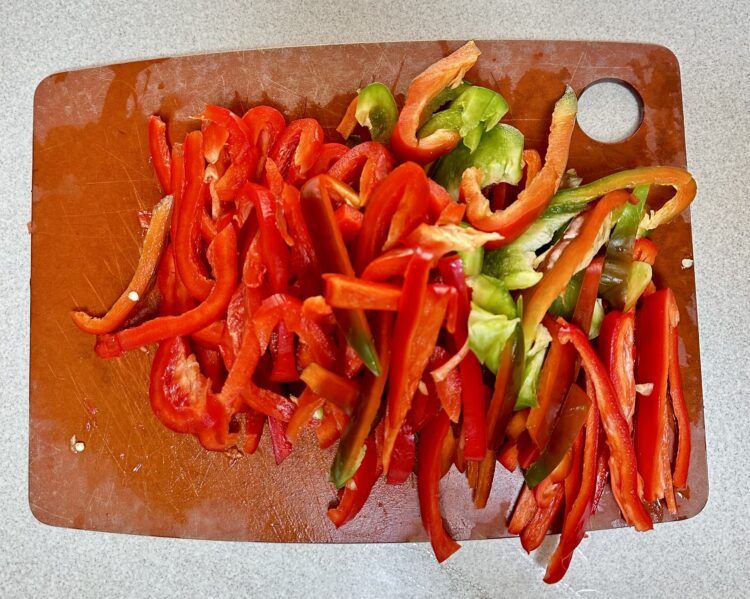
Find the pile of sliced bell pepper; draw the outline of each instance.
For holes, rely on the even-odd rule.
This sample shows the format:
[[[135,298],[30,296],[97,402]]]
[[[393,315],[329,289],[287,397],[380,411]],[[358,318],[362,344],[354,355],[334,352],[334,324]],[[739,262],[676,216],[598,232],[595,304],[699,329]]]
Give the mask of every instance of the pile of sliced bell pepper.
[[[655,505],[663,500],[671,514],[679,511],[679,493],[689,487],[690,420],[681,384],[677,297],[651,279],[658,248],[645,234],[677,215],[695,197],[695,183],[688,173],[668,166],[634,169],[580,186],[566,171],[578,100],[569,86],[554,106],[545,158],[525,146],[521,132],[500,121],[509,108],[501,94],[463,80],[481,53],[472,41],[423,71],[410,85],[400,111],[389,87],[374,82],[358,92],[335,133],[309,117],[289,121],[272,106],[256,106],[242,115],[208,104],[182,143],[168,143],[167,123],[152,115],[147,126],[151,160],[164,198],[154,206],[136,273],[110,311],[98,318],[78,309],[71,316],[80,330],[96,335],[95,352],[104,359],[155,344],[148,395],[155,416],[173,432],[194,435],[207,450],[256,452],[266,427],[275,461],[280,464],[310,430],[323,450],[334,445],[330,478],[338,494],[327,514],[334,527],[355,519],[382,476],[387,484],[402,484],[415,475],[421,517],[439,562],[459,549],[440,513],[440,480],[452,466],[465,473],[477,508],[487,505],[497,462],[509,470],[523,469],[525,480],[507,526],[531,552],[559,522],[562,533],[544,579],[551,583],[562,579],[608,482],[627,525],[650,530]],[[675,196],[654,213],[645,209],[651,185],[675,186]],[[158,305],[158,314],[146,316],[145,305]]]

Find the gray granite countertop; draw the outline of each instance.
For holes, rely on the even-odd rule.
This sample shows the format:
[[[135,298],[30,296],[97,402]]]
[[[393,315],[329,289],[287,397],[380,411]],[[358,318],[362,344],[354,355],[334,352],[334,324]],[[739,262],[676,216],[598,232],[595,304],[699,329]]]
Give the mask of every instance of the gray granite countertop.
[[[409,2],[219,2],[122,2],[103,9],[105,3],[7,0],[0,5],[2,139],[0,144],[2,249],[0,256],[0,352],[2,356],[0,418],[0,586],[7,597],[284,596],[542,596],[665,597],[746,596],[750,558],[748,513],[750,436],[749,399],[750,282],[744,264],[750,257],[746,223],[750,220],[748,142],[750,135],[750,45],[747,38],[750,4],[742,1],[702,3],[633,0],[596,3],[577,0],[563,3],[436,0],[413,8]],[[49,72],[133,59],[266,46],[437,38],[528,38],[650,41],[671,47],[681,62],[689,166],[700,186],[693,216],[711,497],[703,513],[689,521],[661,526],[645,536],[629,530],[599,532],[584,541],[565,581],[554,588],[541,583],[542,567],[513,540],[470,542],[443,567],[436,565],[428,544],[344,546],[269,545],[146,538],[56,529],[39,524],[30,513],[27,497],[29,237],[33,90]]]

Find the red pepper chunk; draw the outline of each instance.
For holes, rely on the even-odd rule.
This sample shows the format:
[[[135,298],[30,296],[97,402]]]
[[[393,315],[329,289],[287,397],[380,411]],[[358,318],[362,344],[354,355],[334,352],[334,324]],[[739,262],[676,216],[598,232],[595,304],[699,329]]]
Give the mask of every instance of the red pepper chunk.
[[[374,437],[370,435],[365,444],[365,454],[352,479],[339,491],[338,504],[327,511],[328,519],[338,528],[350,521],[358,514],[368,498],[375,483],[380,476],[381,468],[377,455]]]
[[[557,336],[562,343],[572,343],[581,357],[582,365],[594,388],[596,399],[611,456],[610,467],[614,480],[613,492],[627,522],[640,531],[651,530],[653,526],[651,519],[640,500],[638,490],[636,456],[627,423],[621,412],[615,391],[604,366],[589,342],[587,336],[579,328],[566,323],[560,319],[561,326]]]
[[[308,385],[309,389],[319,396],[337,405],[342,409],[350,413],[355,405],[359,395],[359,390],[356,383],[324,368],[316,363],[312,363],[302,372],[299,378]]]
[[[334,211],[334,217],[345,243],[352,243],[357,237],[361,231],[364,217],[360,211],[348,204],[343,204]]]
[[[165,339],[194,333],[221,318],[226,309],[233,294],[237,280],[237,242],[235,230],[231,225],[224,228],[217,236],[213,246],[213,262],[217,280],[206,300],[194,308],[182,314],[173,316],[161,316],[137,326],[112,334],[99,335],[94,351],[101,357],[110,358],[121,356],[127,351]]]
[[[635,355],[634,338],[634,316],[632,312],[624,313],[615,310],[606,315],[602,323],[598,340],[598,347],[602,360],[607,368],[618,398],[621,410],[631,430],[635,408],[636,396],[634,370]]]
[[[440,511],[439,498],[439,484],[441,476],[441,456],[444,439],[449,432],[450,422],[445,412],[440,412],[421,433],[418,446],[417,475],[417,484],[421,517],[424,527],[428,534],[434,552],[438,562],[442,562],[458,550],[461,546],[451,538],[445,529]]]
[[[417,131],[429,114],[425,114],[429,104],[445,89],[459,85],[464,75],[476,62],[481,52],[472,40],[451,54],[432,65],[413,80],[408,90],[405,103],[401,111],[390,141],[395,152],[403,159],[416,161],[421,164],[427,164],[453,149],[459,142],[461,138],[457,131],[445,129],[439,130],[421,139],[417,139]]]
[[[291,122],[279,136],[271,151],[270,156],[276,163],[285,180],[292,184],[298,184],[306,180],[306,175],[313,167],[323,146],[324,132],[317,120],[310,118],[303,118]]]
[[[393,168],[394,160],[387,148],[378,142],[371,141],[359,144],[342,155],[337,162],[332,165],[328,171],[329,175],[349,185],[353,185],[357,180],[361,205],[366,205],[374,188],[384,179]]]
[[[160,117],[153,115],[149,117],[148,130],[149,145],[153,166],[163,192],[166,194],[172,193],[171,155],[166,136],[166,126]]]

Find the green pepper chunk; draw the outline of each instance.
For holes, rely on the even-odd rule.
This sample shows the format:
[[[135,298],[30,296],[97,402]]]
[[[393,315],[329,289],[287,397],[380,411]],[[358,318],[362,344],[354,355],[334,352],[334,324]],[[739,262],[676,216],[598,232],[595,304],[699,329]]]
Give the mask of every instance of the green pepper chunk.
[[[378,142],[385,143],[389,140],[398,118],[398,109],[390,89],[380,82],[374,82],[361,89],[358,94],[355,118],[359,124],[368,128],[372,139]]]
[[[469,285],[472,289],[472,302],[483,309],[499,315],[504,315],[510,319],[515,318],[516,314],[516,308],[515,303],[510,293],[504,286],[500,280],[484,275],[472,276],[468,281]]]
[[[472,152],[476,149],[485,131],[490,131],[508,111],[508,103],[501,95],[490,89],[478,86],[467,86],[451,103],[447,109],[436,113],[421,127],[418,133],[419,137],[425,137],[441,129],[447,129],[458,131],[463,140],[464,145]]]
[[[483,133],[473,153],[466,145],[461,144],[436,162],[430,176],[445,188],[453,197],[457,198],[462,174],[468,167],[477,167],[482,169],[484,175],[483,186],[504,182],[515,185],[520,181],[522,175],[524,138],[522,133],[513,127],[505,124],[498,124],[490,130]]]

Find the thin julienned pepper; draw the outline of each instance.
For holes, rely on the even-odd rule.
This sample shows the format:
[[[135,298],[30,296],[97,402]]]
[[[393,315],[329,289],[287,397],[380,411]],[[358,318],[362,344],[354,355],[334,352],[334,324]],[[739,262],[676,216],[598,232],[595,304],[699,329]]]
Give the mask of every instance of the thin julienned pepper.
[[[421,223],[411,233],[404,238],[403,243],[408,246],[414,247],[418,246],[431,252],[436,256],[442,256],[452,251],[463,252],[473,251],[489,242],[499,239],[499,235],[495,233],[485,233],[469,227],[464,227],[453,224],[439,226]]]
[[[429,195],[427,178],[423,170],[414,163],[404,163],[392,171],[377,187],[372,194],[364,215],[363,226],[356,250],[356,263],[358,272],[362,272],[368,264],[385,250],[389,249],[412,231],[417,225],[426,220]]]
[[[171,164],[171,176],[172,178],[171,185],[173,200],[171,215],[170,236],[173,243],[174,241],[179,219],[179,208],[184,190],[185,182],[185,169],[183,144],[179,143],[175,143],[172,147]]]
[[[348,204],[344,203],[334,211],[334,217],[345,243],[353,243],[359,235],[362,228],[363,220],[363,213]]]
[[[569,390],[547,444],[537,460],[529,468],[525,474],[526,483],[530,488],[534,488],[552,473],[567,455],[575,439],[584,425],[591,405],[591,401],[585,392],[577,385],[573,383]]]
[[[650,530],[653,526],[651,519],[641,502],[638,492],[636,454],[627,424],[620,410],[616,394],[606,370],[590,344],[585,334],[578,328],[562,321],[558,336],[561,342],[573,344],[581,358],[583,367],[595,390],[596,403],[606,435],[607,442],[610,452],[610,470],[616,483],[613,487],[614,494],[627,522],[639,531]]]
[[[288,425],[286,433],[288,441],[293,444],[297,441],[302,430],[312,419],[315,412],[323,407],[326,399],[315,394],[309,387],[303,391],[298,400],[297,406],[294,411]]]
[[[249,145],[246,145],[215,184],[215,192],[219,200],[224,201],[230,201],[235,200],[236,195],[242,186],[250,177],[256,173],[258,167],[259,155],[257,149]]]
[[[325,282],[325,295],[327,303],[333,308],[342,309],[363,309],[397,311],[402,291],[398,286],[389,284],[365,280],[338,274],[324,274],[323,278]]]
[[[195,248],[203,206],[203,197],[205,185],[203,180],[204,170],[204,161],[202,147],[202,134],[196,130],[187,135],[184,146],[185,187],[178,206],[179,216],[176,230],[172,231],[176,264],[181,279],[194,298],[201,301],[207,298],[214,284],[207,276],[204,268],[198,259]]]
[[[584,208],[590,201],[617,190],[630,189],[643,185],[672,186],[675,190],[675,195],[665,203],[653,215],[645,214],[640,223],[640,229],[652,230],[665,223],[670,221],[684,210],[693,200],[697,190],[695,181],[687,171],[675,167],[658,166],[654,167],[641,167],[612,174],[590,183],[577,187],[560,190],[552,200],[545,214],[567,213],[572,215]]]
[[[459,368],[462,388],[462,408],[463,418],[462,433],[464,445],[464,453],[467,460],[480,461],[484,459],[487,448],[487,430],[485,396],[485,388],[483,383],[481,366],[474,353],[470,352],[460,364]],[[456,350],[466,343],[468,336],[467,324],[470,308],[470,300],[469,291],[463,271],[461,259],[456,256],[451,258],[441,260],[439,264],[441,274],[446,283],[456,288],[458,295],[458,316],[456,330],[453,336]]]
[[[634,372],[635,358],[634,335],[634,316],[632,312],[622,313],[616,310],[607,314],[602,323],[598,340],[598,349],[603,362],[607,369],[617,395],[621,410],[631,430],[632,430],[636,399],[636,393]]]
[[[317,270],[317,263],[311,235],[303,215],[299,190],[288,184],[284,184],[281,194],[281,202],[285,220],[294,243],[291,249],[292,267],[299,280],[313,276],[313,271]],[[311,288],[315,282],[311,281]]]
[[[652,266],[654,265],[658,252],[658,246],[651,240],[645,237],[636,239],[633,250],[633,260],[644,262]]]
[[[296,365],[296,360],[293,335],[282,320],[279,324],[276,330],[276,344],[271,346],[273,365],[269,377],[272,382],[292,382],[298,380],[299,376]]]
[[[445,529],[440,511],[439,496],[439,484],[441,476],[441,455],[444,440],[450,429],[450,422],[445,412],[440,412],[421,433],[418,446],[417,475],[417,484],[421,517],[424,527],[428,534],[434,552],[438,562],[442,562],[459,549],[460,545],[451,538]]]
[[[416,448],[415,436],[410,418],[408,416],[398,433],[394,446],[386,479],[387,483],[393,485],[399,485],[404,483],[413,471],[415,462]]]
[[[154,115],[149,116],[148,129],[149,146],[151,155],[152,163],[164,195],[172,193],[171,160],[171,155],[166,136],[166,126],[160,117]]]
[[[559,581],[565,574],[569,566],[574,551],[584,537],[586,525],[591,514],[596,495],[598,464],[598,448],[600,420],[596,404],[592,403],[587,416],[581,481],[575,500],[570,506],[566,505],[563,528],[559,543],[549,561],[544,580],[549,584]]]
[[[354,270],[349,259],[349,255],[340,232],[335,222],[328,185],[333,179],[327,175],[319,175],[306,183],[301,191],[303,214],[310,230],[315,230],[316,234],[312,239],[321,273],[339,273],[350,277],[354,277]],[[354,348],[369,370],[376,374],[381,372],[369,324],[362,309],[335,309],[334,313],[337,321],[349,344]]]
[[[298,376],[308,387],[315,394],[335,404],[350,414],[359,396],[359,389],[356,383],[324,368],[316,363],[312,363]]]
[[[446,88],[456,87],[462,82],[464,74],[473,66],[481,53],[473,42],[469,42],[450,55],[442,59],[431,66],[413,80],[407,92],[407,96],[391,138],[391,144],[397,154],[403,159],[416,161],[421,164],[427,164],[453,149],[461,139],[459,132],[451,129],[441,129],[421,139],[416,138],[418,129],[430,114],[425,114],[431,102]]]
[[[211,427],[214,422],[207,409],[207,395],[209,388],[209,381],[202,373],[194,355],[190,352],[186,343],[181,337],[174,337],[161,341],[152,362],[150,379],[149,398],[153,412],[164,425],[176,432],[196,434]]]
[[[531,521],[537,510],[537,504],[534,492],[525,484],[524,484],[513,511],[512,516],[508,524],[508,533],[515,535],[520,535],[524,529]]]
[[[679,315],[674,295],[669,288],[658,291],[644,299],[636,317],[635,332],[636,354],[636,382],[640,385],[651,385],[650,392],[637,394],[635,417],[635,443],[638,460],[638,470],[643,479],[643,493],[646,500],[651,502],[664,498],[671,478],[669,466],[668,446],[664,443],[671,426],[667,402],[671,351],[673,346],[672,331],[677,326]]]
[[[669,382],[671,402],[678,429],[678,443],[673,472],[673,481],[675,488],[684,490],[687,486],[687,478],[689,466],[691,447],[691,439],[689,415],[683,392],[679,361],[679,335],[677,326],[673,326],[671,332],[671,342],[669,368]]]
[[[106,334],[98,336],[95,351],[101,357],[108,358],[117,357],[129,350],[172,337],[191,334],[205,327],[221,317],[229,303],[237,282],[237,263],[236,234],[231,224],[218,234],[213,246],[213,260],[217,281],[206,300],[195,308],[177,316],[161,316],[137,326],[112,334]]]
[[[366,205],[374,189],[391,171],[394,165],[394,159],[388,150],[380,143],[374,141],[361,143],[349,150],[327,170],[329,175],[351,186],[357,181],[361,206]]]
[[[371,491],[381,472],[381,466],[377,456],[377,452],[373,436],[369,436],[365,445],[365,454],[351,480],[351,484],[347,484],[339,491],[338,504],[327,512],[328,517],[333,523],[338,528],[350,521],[358,514],[370,495]]]
[[[225,126],[220,123],[209,121],[203,121],[201,129],[203,136],[203,145],[204,157],[207,163],[214,164],[219,160],[221,153],[229,137],[229,132]]]
[[[201,114],[197,118],[214,122],[223,125],[227,130],[228,134],[227,147],[230,159],[234,161],[247,146],[250,142],[250,131],[246,123],[237,115],[228,109],[215,105],[207,104]]]
[[[546,208],[559,185],[567,162],[571,138],[577,110],[577,99],[572,89],[567,87],[565,93],[556,104],[552,117],[548,148],[544,165],[518,197],[510,206],[499,212],[492,212],[487,199],[482,195],[481,188],[483,173],[480,169],[471,168],[464,171],[461,184],[461,188],[467,199],[467,216],[470,223],[478,229],[500,233],[503,237],[503,244],[507,244],[519,237],[526,229]]]
[[[562,507],[564,495],[564,489],[562,483],[555,483],[553,487],[550,491],[550,498],[548,504],[544,507],[538,506],[532,517],[521,533],[521,543],[524,550],[528,553],[538,548],[542,543],[552,524]]]
[[[411,406],[412,399],[434,346],[430,347],[423,365],[415,359],[418,353],[425,353],[423,347],[418,347],[415,342],[419,335],[418,328],[427,309],[428,280],[432,255],[417,248],[406,270],[402,292],[399,302],[393,334],[393,344],[385,426],[385,435],[383,449],[383,470],[388,473],[390,459],[398,433]]]
[[[349,417],[333,403],[326,402],[323,407],[324,415],[323,419],[315,429],[321,449],[326,449],[334,444],[339,438],[348,425]]]
[[[263,414],[249,408],[245,415],[245,437],[243,445],[243,453],[249,455],[254,454],[258,447],[260,442],[267,417]]]
[[[287,431],[287,423],[283,422],[272,417],[268,417],[268,422],[273,455],[277,465],[281,464],[291,453],[293,447],[287,438],[286,429]]]
[[[571,278],[580,267],[581,259],[588,253],[595,242],[602,224],[610,212],[628,201],[631,196],[625,191],[614,191],[605,196],[596,204],[591,212],[587,217],[578,235],[565,249],[552,268],[546,272],[541,280],[529,293],[528,300],[524,302],[524,309],[522,317],[522,327],[527,351],[534,337],[535,330],[554,301],[564,290]]]
[[[348,105],[343,117],[336,129],[336,131],[340,133],[344,140],[347,140],[354,130],[357,125],[356,112],[358,100],[358,96],[355,96]]]
[[[266,158],[278,138],[286,127],[286,122],[284,116],[275,108],[268,106],[257,106],[250,109],[243,115],[242,120],[247,126],[248,130],[248,139],[252,145],[258,149],[262,161]]]
[[[270,156],[276,163],[285,180],[293,184],[298,184],[304,181],[308,172],[314,165],[323,146],[323,140],[324,136],[322,128],[316,119],[304,118],[290,122],[278,138],[271,151]]]
[[[70,314],[74,323],[82,331],[93,334],[99,334],[108,333],[120,327],[133,312],[140,298],[144,297],[157,271],[160,260],[167,242],[173,200],[171,196],[166,196],[154,207],[150,224],[145,236],[141,253],[136,269],[130,282],[127,287],[111,307],[106,314],[100,317],[94,317],[83,311],[75,311]]]
[[[389,373],[392,343],[391,334],[393,315],[387,312],[381,312],[376,315],[374,320],[375,337],[381,373],[377,376],[370,371],[365,373],[362,385],[361,398],[343,435],[337,451],[331,471],[331,478],[337,488],[341,488],[353,475],[362,449],[371,431],[381,405],[383,393]]]
[[[403,277],[404,273],[416,250],[413,248],[396,248],[385,253],[374,259],[366,266],[361,275],[363,280],[378,281],[385,281],[391,278],[398,277]]]

